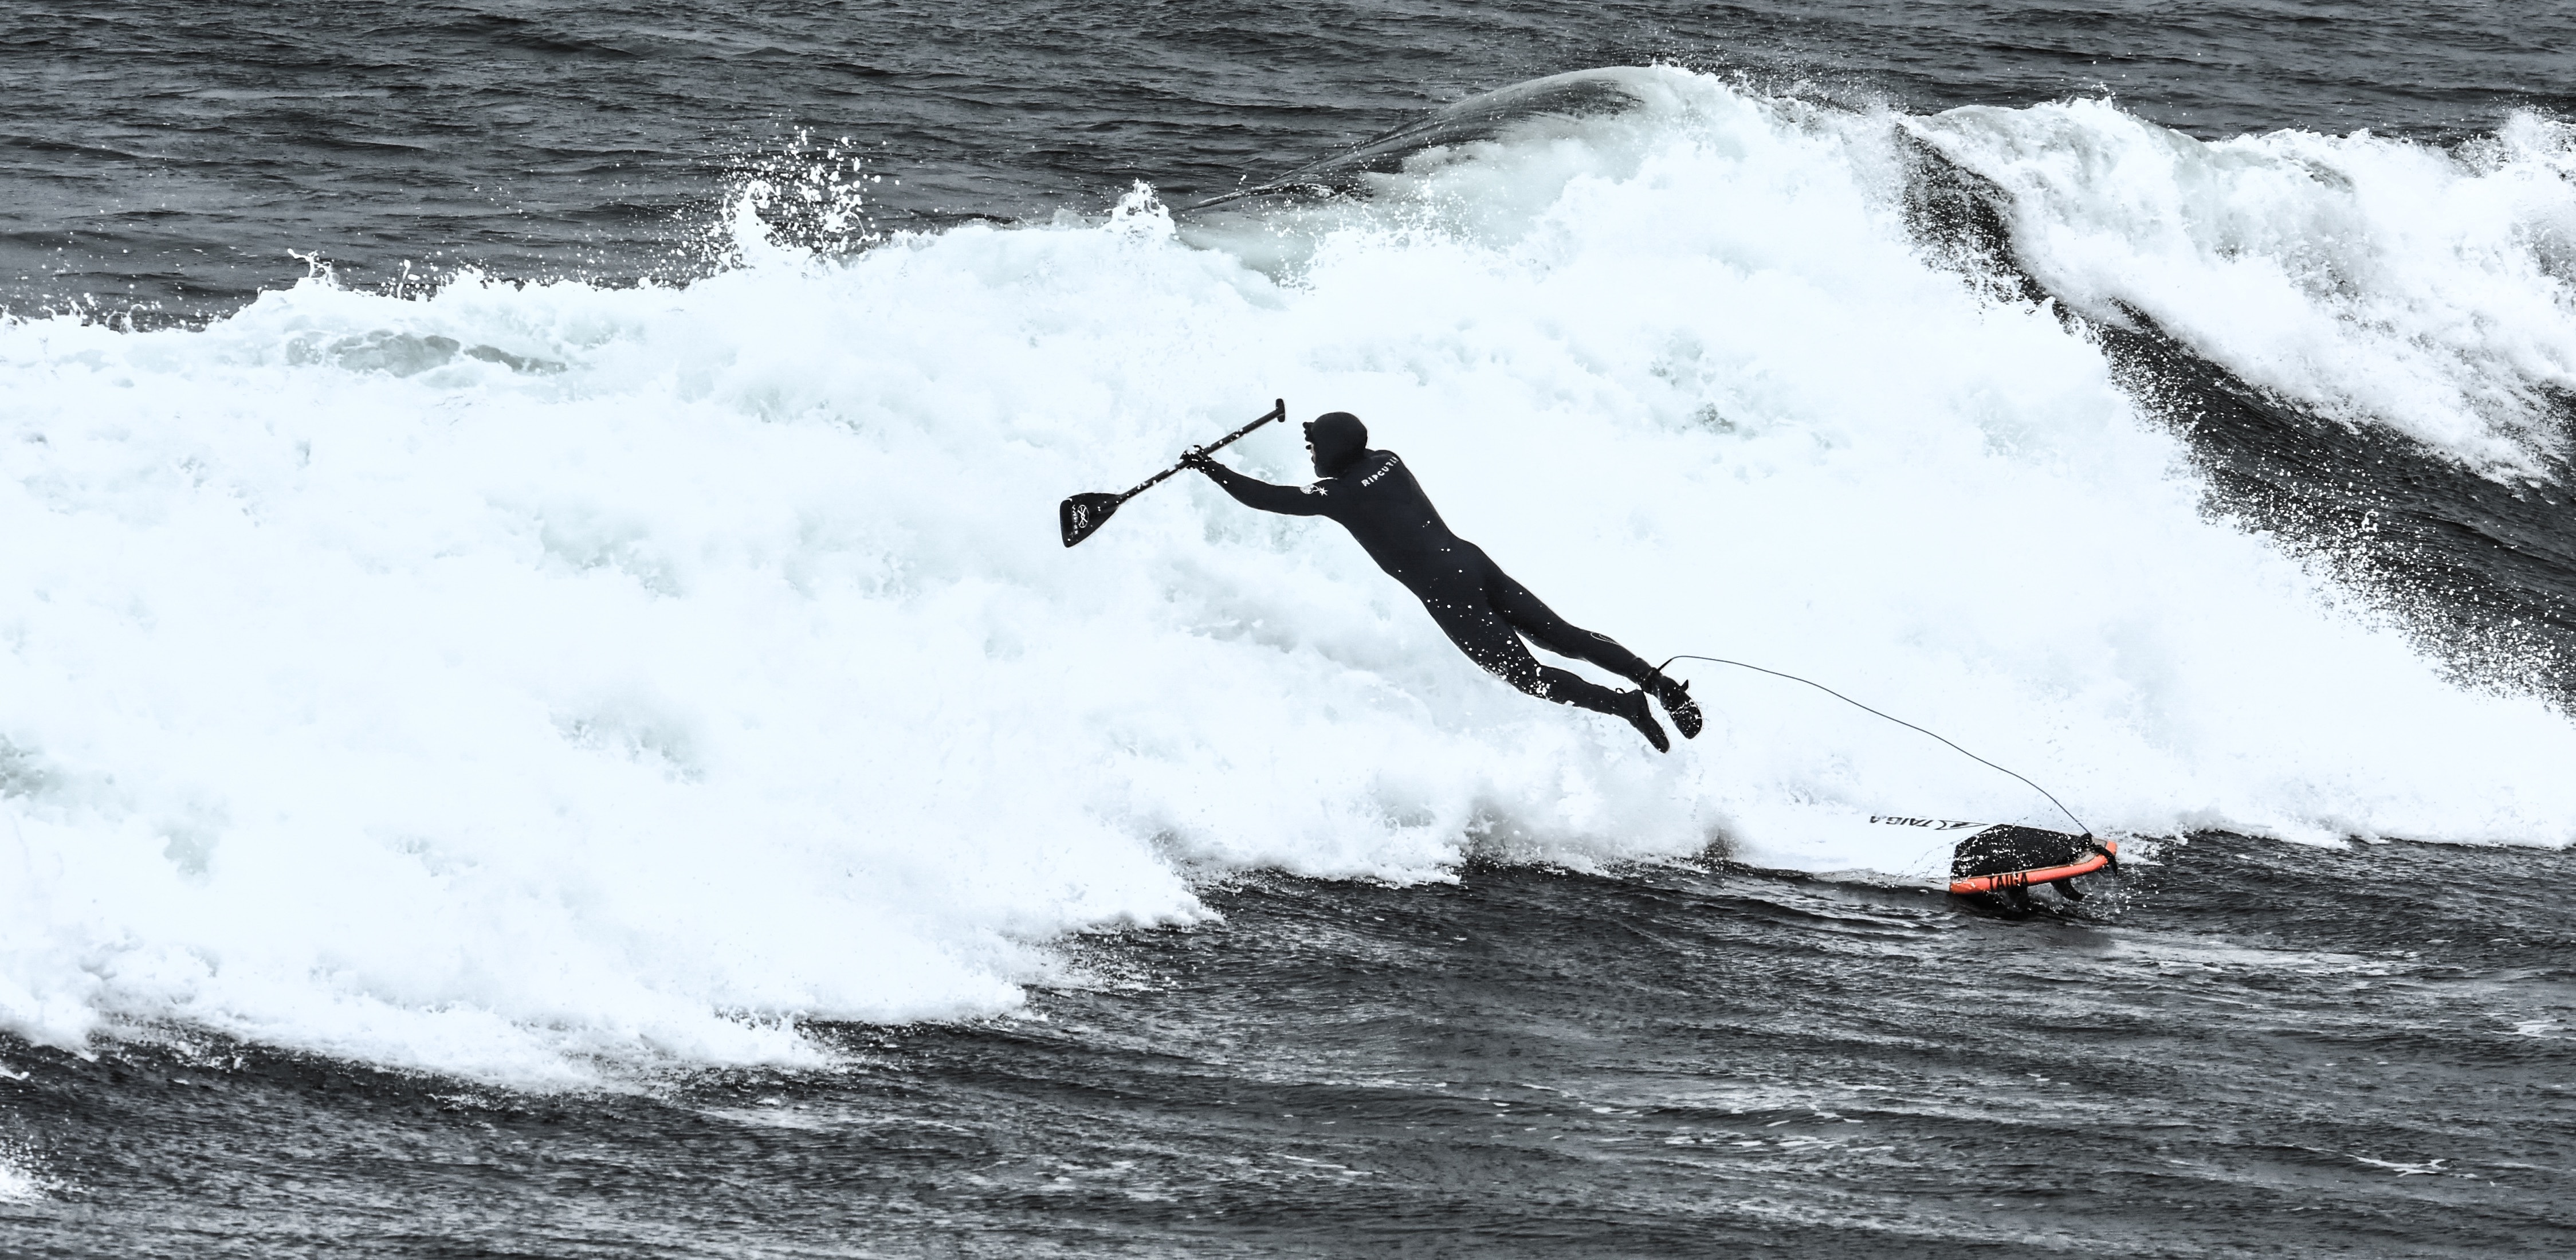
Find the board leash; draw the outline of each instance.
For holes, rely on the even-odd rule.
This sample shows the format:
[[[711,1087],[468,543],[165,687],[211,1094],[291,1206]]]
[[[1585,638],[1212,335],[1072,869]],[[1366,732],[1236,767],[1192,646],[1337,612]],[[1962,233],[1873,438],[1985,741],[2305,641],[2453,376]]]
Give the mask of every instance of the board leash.
[[[2025,776],[1975,754],[1938,733],[1880,711],[1821,684],[1799,676],[1739,661],[1691,654],[1681,654],[1667,659],[1657,670],[1659,674],[1675,660],[1688,659],[1734,666],[1802,683],[1873,715],[1929,736],[1967,757],[2022,782],[2048,799],[2078,827],[2085,840],[2093,839],[2090,828],[2050,792]]]

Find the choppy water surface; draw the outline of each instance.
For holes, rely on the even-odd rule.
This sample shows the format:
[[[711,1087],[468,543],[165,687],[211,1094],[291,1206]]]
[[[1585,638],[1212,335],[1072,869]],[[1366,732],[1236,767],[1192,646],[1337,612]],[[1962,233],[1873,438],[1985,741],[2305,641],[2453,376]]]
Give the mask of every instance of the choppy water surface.
[[[1076,947],[1082,979],[997,1022],[812,1030],[849,1057],[833,1071],[702,1073],[633,1095],[530,1096],[212,1041],[126,1045],[90,1062],[18,1054],[17,1114],[43,1123],[38,1154],[82,1186],[42,1205],[3,1207],[28,1253],[242,1254],[1280,1254],[1677,1255],[1746,1247],[1810,1254],[2251,1255],[2310,1249],[2381,1255],[2548,1255],[2569,1248],[2576,1022],[2564,853],[2383,848],[2318,853],[2211,835],[2135,882],[2105,919],[2011,923],[1962,916],[1940,899],[1722,870],[1665,867],[1600,878],[1521,868],[1472,868],[1458,884],[1402,889],[1260,878],[1211,893],[1225,925],[1091,939]]]
[[[1954,5],[1930,15],[1865,5],[1733,4],[1215,6],[995,3],[970,6],[718,4],[240,4],[211,10],[145,1],[96,9],[12,2],[0,62],[13,87],[0,158],[12,194],[0,209],[0,304],[20,313],[92,297],[109,309],[163,316],[221,310],[305,273],[289,251],[327,255],[350,281],[376,287],[469,262],[499,276],[693,275],[714,187],[800,132],[851,140],[904,183],[869,190],[889,227],[1097,208],[1136,178],[1179,202],[1217,194],[1475,93],[1558,72],[1663,59],[1844,100],[1892,99],[1919,110],[2112,92],[2137,115],[2208,138],[2289,126],[2450,138],[2487,131],[2511,108],[2567,109],[2571,97],[2556,53],[2576,37],[2576,17],[2558,5],[2479,15],[2448,5]]]
[[[1428,5],[1220,12],[1201,7],[9,7],[0,156],[0,1244],[23,1255],[1800,1254],[2556,1254],[2576,1245],[2576,938],[2565,898],[2576,831],[2576,535],[2567,473],[2576,388],[2576,136],[2551,51],[2576,41],[2569,11],[2247,4],[2126,8]],[[1645,652],[1729,655],[1819,678],[2032,775],[2129,848],[2129,874],[2072,913],[2008,923],[1897,878],[1922,855],[1858,821],[1880,812],[2047,823],[2046,801],[1929,740],[1756,673],[1696,673],[1711,729],[1671,755],[1484,678],[1344,539],[1175,482],[1069,552],[1052,535],[1058,496],[1122,486],[1280,397],[1363,413],[1460,528],[1565,613]],[[1267,431],[1230,456],[1272,480],[1298,474],[1294,437]]]

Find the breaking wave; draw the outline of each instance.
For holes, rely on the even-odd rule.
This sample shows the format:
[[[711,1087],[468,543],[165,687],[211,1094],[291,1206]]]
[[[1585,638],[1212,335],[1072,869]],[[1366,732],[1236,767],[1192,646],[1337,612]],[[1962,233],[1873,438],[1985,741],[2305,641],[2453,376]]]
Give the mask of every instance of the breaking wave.
[[[1063,494],[1123,487],[1284,395],[1295,414],[1351,409],[1414,467],[1450,522],[1566,615],[1649,656],[1713,652],[1814,676],[2041,778],[2099,828],[2566,845],[2576,834],[2576,724],[2532,697],[2476,691],[2269,539],[2209,514],[2181,441],[2141,416],[2081,327],[1938,266],[1905,232],[1901,128],[2016,193],[2029,260],[2070,303],[2128,303],[2265,386],[2488,464],[2513,464],[2552,440],[2539,403],[2571,363],[2563,129],[2526,119],[2467,157],[2380,139],[2277,136],[2202,146],[2090,103],[1907,119],[1833,112],[1661,69],[1594,72],[1632,107],[1547,111],[1433,137],[1314,199],[1253,198],[1176,221],[1141,187],[1106,217],[900,236],[832,257],[773,241],[747,194],[732,221],[740,265],[683,288],[458,282],[409,300],[306,281],[203,329],[132,333],[64,318],[0,323],[0,1006],[0,1025],[58,1045],[154,1020],[525,1085],[578,1084],[657,1063],[817,1061],[800,1019],[906,1020],[1008,1009],[1068,931],[1194,919],[1198,881],[1245,867],[1396,880],[1442,878],[1470,853],[1580,865],[1704,852],[1811,870],[1890,865],[1821,822],[1868,810],[2044,821],[2044,801],[1936,745],[1758,675],[1700,674],[1710,732],[1660,758],[1611,721],[1529,700],[1481,674],[1330,525],[1247,514],[1192,477],[1153,491],[1072,552],[1052,527]],[[1236,462],[1276,481],[1300,476],[1293,429],[1242,442]]]

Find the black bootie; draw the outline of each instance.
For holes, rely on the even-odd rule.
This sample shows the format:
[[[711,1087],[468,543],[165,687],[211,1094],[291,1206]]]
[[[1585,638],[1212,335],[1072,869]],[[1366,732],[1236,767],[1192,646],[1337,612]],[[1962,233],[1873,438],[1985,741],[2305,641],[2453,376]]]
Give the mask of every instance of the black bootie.
[[[1660,752],[1668,753],[1670,749],[1669,739],[1654,717],[1648,698],[1643,691],[1617,692],[1621,702],[1620,716],[1625,718]]]
[[[1689,694],[1687,682],[1678,682],[1658,671],[1644,681],[1644,686],[1652,692],[1685,738],[1696,738],[1703,728],[1703,718],[1699,707]]]

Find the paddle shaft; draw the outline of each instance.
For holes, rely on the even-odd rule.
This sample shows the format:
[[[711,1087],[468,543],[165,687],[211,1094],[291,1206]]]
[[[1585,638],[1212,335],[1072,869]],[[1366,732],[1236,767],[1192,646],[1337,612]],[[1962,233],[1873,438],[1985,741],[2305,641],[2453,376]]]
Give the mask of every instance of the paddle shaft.
[[[1226,446],[1273,420],[1285,420],[1285,399],[1277,399],[1271,411],[1217,440],[1197,450],[1198,454],[1210,453]],[[1117,497],[1117,502],[1122,503],[1159,483],[1187,467],[1187,457]]]

